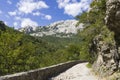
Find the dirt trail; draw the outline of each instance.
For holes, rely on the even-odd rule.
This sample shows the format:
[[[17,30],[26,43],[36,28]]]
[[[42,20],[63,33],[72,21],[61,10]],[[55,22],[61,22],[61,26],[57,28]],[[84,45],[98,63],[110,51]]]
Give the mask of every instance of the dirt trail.
[[[98,78],[92,74],[91,70],[85,66],[89,63],[81,63],[79,64],[78,64],[67,70],[59,75],[55,77],[51,78],[51,80],[98,80]]]

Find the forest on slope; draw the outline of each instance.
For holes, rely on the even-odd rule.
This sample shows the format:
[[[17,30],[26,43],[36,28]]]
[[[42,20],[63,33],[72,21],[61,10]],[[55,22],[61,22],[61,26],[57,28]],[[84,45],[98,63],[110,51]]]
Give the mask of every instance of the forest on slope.
[[[68,38],[58,38],[54,37],[52,38],[48,36],[48,37],[41,38],[39,37],[34,37],[27,34],[22,33],[7,26],[1,21],[0,24],[0,62],[0,75],[4,75],[18,72],[25,71],[38,68],[44,67],[56,64],[63,62],[69,61],[72,60],[78,60],[80,56],[79,57],[79,52],[80,46],[79,48],[79,43],[81,43],[81,38],[77,37],[77,35],[74,39],[74,37]],[[78,43],[78,45],[75,44]]]

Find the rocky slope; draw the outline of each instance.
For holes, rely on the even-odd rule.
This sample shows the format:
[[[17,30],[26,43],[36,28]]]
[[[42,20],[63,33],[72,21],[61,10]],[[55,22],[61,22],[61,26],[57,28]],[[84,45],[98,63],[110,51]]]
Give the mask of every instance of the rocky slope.
[[[68,37],[72,34],[76,34],[78,30],[82,30],[83,28],[83,24],[80,24],[80,25],[76,27],[76,25],[78,21],[74,20],[65,20],[67,21],[61,20],[63,21],[58,21],[51,24],[47,26],[36,27],[36,29],[32,29],[34,28],[30,26],[28,26],[25,28],[21,28],[20,31],[22,31],[26,33],[28,33],[33,36],[40,36],[40,37],[44,35],[56,35],[57,37],[61,37],[59,36],[63,35],[67,37]]]
[[[35,31],[37,27],[31,26],[26,26],[26,27],[18,29],[21,33],[22,32],[29,34],[28,33]]]

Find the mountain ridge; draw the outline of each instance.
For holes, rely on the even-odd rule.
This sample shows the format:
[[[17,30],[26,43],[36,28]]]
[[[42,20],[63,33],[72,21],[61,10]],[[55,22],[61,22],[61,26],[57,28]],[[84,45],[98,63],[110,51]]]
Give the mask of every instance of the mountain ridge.
[[[59,21],[52,23],[47,26],[42,26],[38,27],[37,26],[35,30],[32,26],[27,26],[24,28],[19,29],[20,32],[24,32],[31,35],[32,36],[37,36],[41,37],[45,35],[46,36],[52,35],[56,35],[56,37],[61,37],[61,35],[64,35],[64,37],[68,37],[72,35],[73,34],[77,34],[77,31],[80,30],[80,32],[83,28],[83,24],[81,23],[80,25],[76,26],[78,22],[77,20],[62,20],[60,21]]]

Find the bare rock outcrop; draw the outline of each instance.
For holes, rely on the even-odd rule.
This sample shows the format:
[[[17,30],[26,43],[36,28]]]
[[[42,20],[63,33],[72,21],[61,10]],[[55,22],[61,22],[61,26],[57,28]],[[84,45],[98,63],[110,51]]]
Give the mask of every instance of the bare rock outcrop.
[[[117,71],[119,65],[118,64],[117,59],[118,55],[115,43],[114,42],[112,43],[108,43],[104,41],[101,35],[96,36],[93,40],[92,45],[93,46],[95,47],[91,49],[93,49],[92,52],[93,53],[97,55],[97,58],[93,65],[93,67],[94,71],[100,75],[102,77],[107,76],[112,74],[116,71]]]

